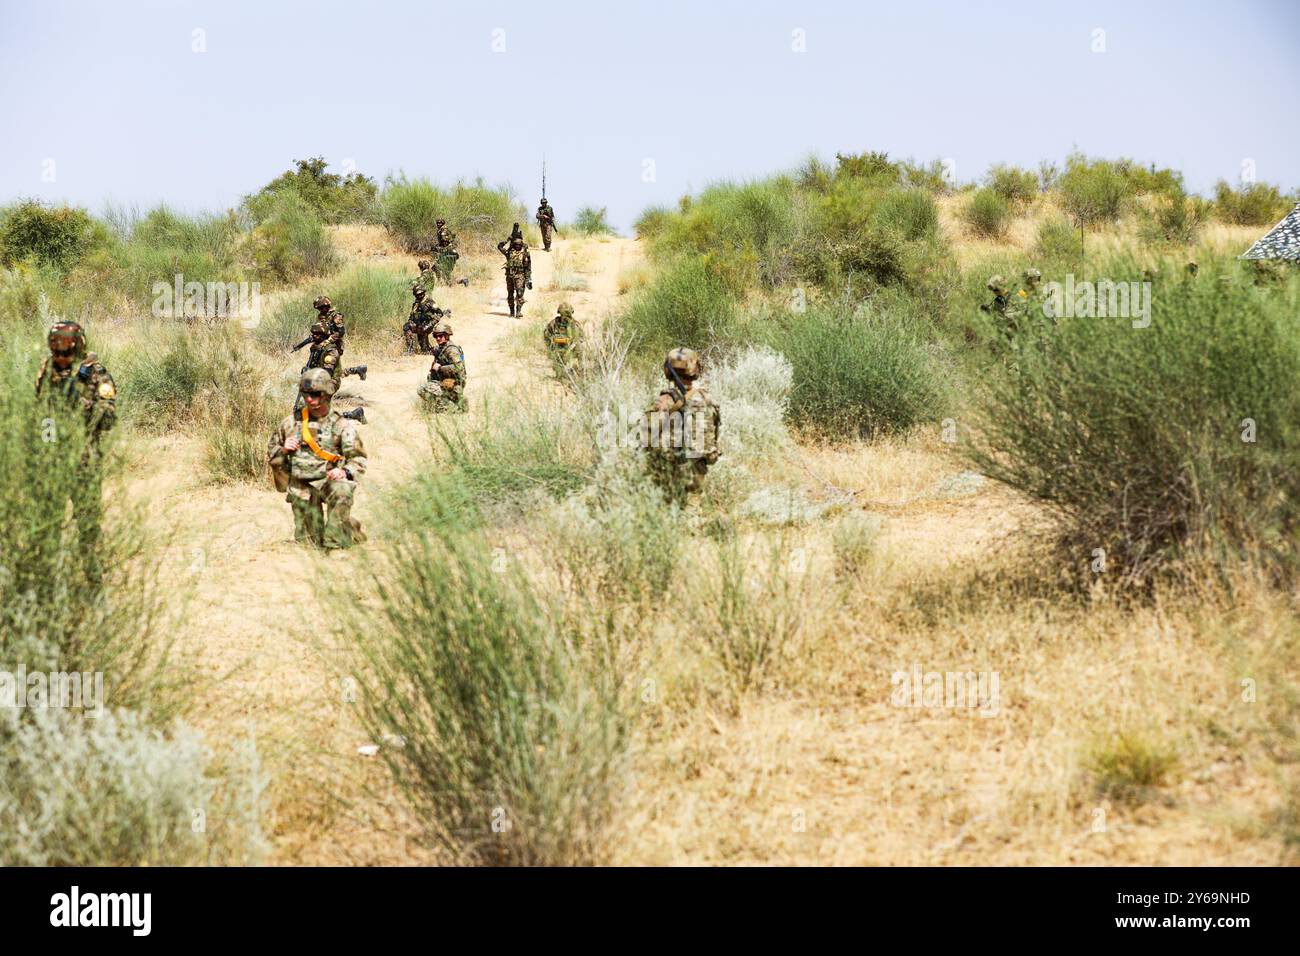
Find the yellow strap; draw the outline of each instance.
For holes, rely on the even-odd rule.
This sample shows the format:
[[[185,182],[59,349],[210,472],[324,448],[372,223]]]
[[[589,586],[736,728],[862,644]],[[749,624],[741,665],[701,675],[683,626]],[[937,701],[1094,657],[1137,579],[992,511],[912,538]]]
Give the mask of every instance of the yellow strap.
[[[316,456],[320,459],[331,463],[339,461],[341,457],[321,448],[310,432],[308,424],[309,414],[308,409],[304,406],[301,411],[301,425],[302,438]]]

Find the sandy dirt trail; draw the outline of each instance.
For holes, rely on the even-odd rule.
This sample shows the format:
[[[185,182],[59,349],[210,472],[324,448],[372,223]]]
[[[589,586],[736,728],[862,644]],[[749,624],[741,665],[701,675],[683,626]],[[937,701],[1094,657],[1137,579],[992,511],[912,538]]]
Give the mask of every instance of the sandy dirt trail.
[[[310,617],[328,618],[328,608],[318,605],[312,574],[349,575],[354,567],[342,554],[316,559],[293,542],[290,508],[269,485],[204,486],[199,443],[186,437],[162,438],[132,476],[131,493],[148,495],[154,515],[171,533],[177,583],[192,590],[178,642],[207,681],[198,697],[192,719],[220,746],[240,735],[255,735],[269,776],[271,863],[403,862],[412,860],[403,844],[387,846],[332,815],[320,781],[323,763],[364,761],[355,748],[367,742],[342,701],[344,692],[311,641]],[[550,291],[554,261],[574,244],[558,239],[551,252],[533,251],[534,290],[528,294],[525,320],[508,316],[501,270],[494,262],[493,280],[458,295],[453,317],[454,339],[466,352],[472,425],[476,404],[486,395],[505,402],[513,389],[542,381],[547,373],[539,341],[536,362],[510,356],[504,341],[523,324],[536,330],[561,298],[573,302],[580,319],[605,315],[617,295],[619,269],[641,253],[633,239],[581,242],[580,267],[589,292]],[[384,489],[408,479],[428,449],[428,429],[415,392],[427,372],[429,357],[401,355],[376,358],[352,345],[346,362],[369,364],[367,381],[348,378],[337,399],[340,409],[364,403],[369,423],[361,428],[370,466],[359,490],[355,514],[373,532],[372,513]],[[394,315],[393,334],[398,338],[405,315]],[[297,372],[296,355],[285,362],[286,375]],[[368,846],[358,858],[355,843]]]

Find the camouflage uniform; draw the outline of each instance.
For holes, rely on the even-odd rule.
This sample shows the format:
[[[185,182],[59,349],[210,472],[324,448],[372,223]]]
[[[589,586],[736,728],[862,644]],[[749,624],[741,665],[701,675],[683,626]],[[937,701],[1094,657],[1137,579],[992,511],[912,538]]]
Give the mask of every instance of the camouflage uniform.
[[[993,302],[981,305],[981,310],[999,317],[998,329],[1009,345],[1013,345],[1015,337],[1019,330],[1019,309],[1013,305],[1002,275],[994,275],[989,278],[985,288],[994,293]]]
[[[425,287],[418,283],[412,289],[415,298],[407,321],[403,327],[405,346],[408,352],[428,353],[434,351],[429,342],[429,336],[436,324],[444,315],[444,311],[436,306],[432,300],[426,296]]]
[[[301,370],[304,374],[312,369],[319,368],[329,373],[334,383],[336,393],[344,377],[355,374],[364,381],[369,367],[365,365],[344,368],[341,363],[341,349],[333,340],[325,323],[319,320],[311,329],[312,342],[307,361]],[[366,424],[364,409],[358,408],[343,414],[342,416]],[[300,390],[294,405],[294,411],[299,412],[304,405],[304,399]]]
[[[272,435],[268,445],[268,461],[277,490],[284,490],[293,512],[295,541],[331,549],[346,548],[364,538],[359,523],[350,515],[357,480],[365,471],[367,462],[363,445],[355,424],[328,406],[336,383],[323,369],[313,369],[302,376],[300,390],[326,395],[325,413],[314,419],[306,407],[296,415],[287,416]],[[305,439],[304,430],[311,436],[325,457],[319,456]],[[302,442],[292,452],[285,447],[292,437]],[[329,474],[335,467],[345,472],[342,478],[330,478]]]
[[[643,417],[641,441],[647,456],[647,468],[651,477],[670,501],[683,502],[688,495],[700,492],[709,467],[719,459],[720,408],[696,381],[700,371],[699,357],[692,349],[678,348],[668,354],[663,368],[671,385],[661,391]]]
[[[555,227],[555,212],[544,197],[538,208],[536,216],[541,232],[544,251],[551,251],[551,237],[552,231]]]
[[[525,288],[532,289],[531,260],[528,249],[521,235],[512,235],[512,239],[499,242],[497,248],[505,257],[505,271],[508,302],[511,317],[521,317]],[[517,232],[519,226],[516,222],[515,227]]]
[[[330,341],[337,345],[340,357],[344,350],[344,337],[346,331],[343,314],[333,309],[331,301],[327,296],[321,296],[314,301],[313,305],[318,311],[318,321],[324,324]]]
[[[419,273],[413,284],[419,284],[429,289],[436,287],[439,276],[437,271],[429,260],[419,260],[417,264],[418,265]]]
[[[446,227],[445,220],[439,218],[436,222],[437,228],[435,242],[436,263],[434,269],[437,276],[442,279],[445,284],[451,284],[452,274],[459,255],[455,248],[456,242],[455,234]]]
[[[578,329],[571,305],[564,303],[559,306],[556,316],[546,326],[543,332],[543,337],[547,350],[555,357],[568,354],[575,348]]]
[[[432,333],[436,339],[445,336],[436,346],[427,380],[420,385],[417,394],[433,411],[439,412],[465,409],[464,394],[466,383],[466,372],[464,354],[460,347],[450,341],[452,329],[446,322],[439,322],[434,328]]]

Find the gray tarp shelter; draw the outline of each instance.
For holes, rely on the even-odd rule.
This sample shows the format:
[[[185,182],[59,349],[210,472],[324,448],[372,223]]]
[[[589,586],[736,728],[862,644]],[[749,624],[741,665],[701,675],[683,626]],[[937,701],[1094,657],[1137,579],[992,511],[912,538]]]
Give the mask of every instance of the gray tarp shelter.
[[[1285,260],[1295,262],[1300,261],[1300,202],[1270,231],[1258,240],[1239,258],[1255,260]]]

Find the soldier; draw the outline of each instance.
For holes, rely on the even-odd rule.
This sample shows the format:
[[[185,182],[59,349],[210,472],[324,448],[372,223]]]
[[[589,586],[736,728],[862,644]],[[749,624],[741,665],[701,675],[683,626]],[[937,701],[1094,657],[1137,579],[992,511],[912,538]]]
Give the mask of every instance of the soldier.
[[[554,357],[561,357],[570,353],[575,348],[578,329],[572,305],[563,302],[559,307],[556,315],[546,326],[543,332],[544,342],[549,353]]]
[[[331,301],[328,296],[320,296],[313,302],[313,306],[318,312],[318,320],[324,324],[328,332],[329,340],[337,345],[339,356],[344,353],[344,338],[346,330],[344,322],[344,316],[333,308]]]
[[[994,294],[993,302],[982,304],[980,308],[984,312],[996,315],[1002,320],[999,324],[999,330],[1009,341],[1014,338],[1015,333],[1019,331],[1017,310],[1013,307],[1004,278],[1000,275],[992,275],[986,284],[986,288]]]
[[[309,352],[307,362],[301,370],[303,374],[312,369],[319,368],[329,373],[334,380],[336,393],[341,384],[342,377],[355,374],[364,382],[369,368],[364,365],[345,368],[341,367],[341,357],[338,347],[330,340],[327,326],[320,320],[312,326],[312,346]],[[366,419],[364,408],[359,407],[341,415],[366,425]],[[305,401],[304,396],[299,392],[294,407],[295,414],[303,408]]]
[[[1025,287],[1028,296],[1033,296],[1038,293],[1042,276],[1041,271],[1036,268],[1032,267],[1024,271],[1023,275]]]
[[[709,467],[719,459],[720,408],[697,382],[701,369],[698,353],[688,348],[677,348],[668,353],[664,366],[664,373],[670,384],[662,390],[642,419],[642,446],[647,454],[647,467],[651,477],[670,501],[682,503],[688,495],[699,492]]]
[[[1189,261],[1186,265],[1186,272],[1189,277],[1194,278],[1198,275],[1199,268],[1198,264],[1194,261]]]
[[[543,195],[535,217],[541,231],[544,251],[551,251],[551,234],[555,226],[555,216],[553,208],[549,204],[547,200]]]
[[[439,321],[432,332],[436,347],[427,380],[418,388],[418,395],[433,411],[440,412],[458,410],[465,410],[464,393],[466,382],[466,370],[463,352],[459,346],[449,341],[453,331],[447,322]]]
[[[505,272],[508,301],[511,317],[522,317],[522,307],[524,303],[524,290],[532,288],[531,269],[531,259],[517,223],[510,239],[499,242],[496,247],[505,257]]]
[[[435,287],[437,281],[438,275],[431,262],[426,259],[420,259],[417,264],[419,271],[418,278],[414,281],[424,285],[426,289]]]
[[[451,284],[453,271],[460,254],[456,250],[456,236],[446,226],[445,219],[439,218],[436,221],[436,235],[434,252],[436,257],[435,273],[446,284]]]
[[[434,351],[429,342],[429,336],[437,322],[447,314],[435,305],[431,298],[426,298],[426,290],[422,283],[417,283],[412,286],[414,299],[408,319],[403,328],[406,351],[426,354]]]
[[[277,490],[284,491],[293,511],[295,540],[330,550],[348,548],[355,542],[366,540],[359,524],[351,515],[357,479],[364,473],[367,463],[362,442],[355,424],[330,408],[337,382],[323,369],[311,369],[301,376],[299,387],[306,403],[297,416],[291,415],[283,420],[271,437],[268,447],[268,461]]]
[[[37,397],[45,393],[52,402],[56,395],[62,395],[70,407],[79,407],[83,412],[92,449],[97,449],[100,436],[115,425],[116,393],[114,381],[95,353],[86,353],[84,331],[76,321],[58,321],[50,327],[46,340],[51,354],[42,362],[35,385]]]

